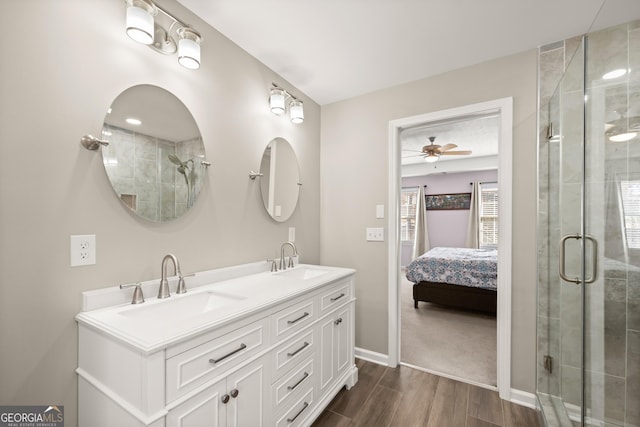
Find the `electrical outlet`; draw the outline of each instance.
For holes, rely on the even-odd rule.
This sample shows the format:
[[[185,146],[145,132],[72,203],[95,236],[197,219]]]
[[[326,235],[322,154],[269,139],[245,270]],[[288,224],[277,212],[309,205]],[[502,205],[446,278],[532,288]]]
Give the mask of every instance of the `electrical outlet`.
[[[289,227],[288,232],[289,236],[288,237],[288,241],[293,242],[295,242],[295,227]]]
[[[70,267],[89,265],[93,265],[96,264],[96,235],[72,235],[70,238]]]

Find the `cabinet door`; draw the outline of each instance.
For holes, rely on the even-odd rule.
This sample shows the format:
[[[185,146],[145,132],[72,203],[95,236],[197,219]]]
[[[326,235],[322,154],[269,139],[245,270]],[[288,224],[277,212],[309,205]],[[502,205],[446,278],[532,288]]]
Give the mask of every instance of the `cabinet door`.
[[[269,406],[271,401],[269,397],[270,381],[267,370],[268,363],[266,358],[261,358],[227,377],[227,392],[231,398],[228,404],[227,413],[228,426],[233,427],[256,427],[267,426],[270,419],[270,415]]]
[[[222,399],[226,392],[226,383],[224,380],[208,388],[189,400],[170,411],[166,417],[166,427],[223,427],[227,425],[227,405],[222,403]]]
[[[319,376],[321,395],[322,395],[328,386],[332,384],[336,373],[334,367],[334,339],[335,333],[334,316],[331,315],[321,320],[320,325],[320,363]]]
[[[320,381],[321,395],[329,385],[330,387],[342,372],[350,366],[352,357],[351,326],[351,305],[346,306],[337,310],[320,322]]]
[[[351,305],[337,311],[335,318],[334,350],[336,367],[336,377],[343,373],[346,368],[350,365],[351,357],[351,318]]]

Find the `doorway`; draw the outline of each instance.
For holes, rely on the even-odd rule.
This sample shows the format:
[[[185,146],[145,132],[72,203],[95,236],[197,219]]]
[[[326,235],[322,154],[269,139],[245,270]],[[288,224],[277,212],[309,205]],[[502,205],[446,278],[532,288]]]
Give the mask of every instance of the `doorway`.
[[[390,158],[389,171],[389,243],[388,265],[389,301],[389,366],[396,366],[400,362],[401,336],[400,332],[401,324],[400,303],[401,259],[400,222],[399,208],[401,189],[401,132],[425,123],[442,122],[465,116],[496,114],[500,121],[498,166],[499,196],[501,202],[499,206],[499,233],[501,237],[498,244],[497,333],[497,388],[502,399],[510,400],[511,308],[511,196],[512,110],[512,97],[497,100],[390,121],[389,129],[390,133],[389,140]]]

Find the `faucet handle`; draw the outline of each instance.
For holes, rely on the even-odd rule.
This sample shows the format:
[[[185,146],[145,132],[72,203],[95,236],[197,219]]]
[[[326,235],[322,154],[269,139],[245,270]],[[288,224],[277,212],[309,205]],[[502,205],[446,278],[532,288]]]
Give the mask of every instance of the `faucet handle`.
[[[179,278],[178,285],[176,290],[176,294],[183,294],[187,292],[186,284],[184,278],[184,276],[180,275],[179,274]]]
[[[120,289],[130,288],[131,287],[135,287],[132,298],[131,304],[138,304],[143,303],[145,302],[143,294],[141,287],[141,283],[136,283],[138,284],[124,284],[120,285]]]
[[[271,263],[271,272],[277,272],[278,270],[276,259],[266,259],[268,260],[266,261]]]

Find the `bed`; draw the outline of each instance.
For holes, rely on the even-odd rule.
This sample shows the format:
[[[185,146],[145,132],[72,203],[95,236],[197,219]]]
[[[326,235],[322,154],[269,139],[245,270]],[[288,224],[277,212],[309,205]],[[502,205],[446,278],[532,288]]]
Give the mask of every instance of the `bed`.
[[[479,249],[435,247],[411,262],[407,267],[406,276],[408,280],[414,283],[413,288],[414,307],[418,308],[418,301],[433,303],[456,308],[479,311],[495,315],[497,298],[497,249]]]

